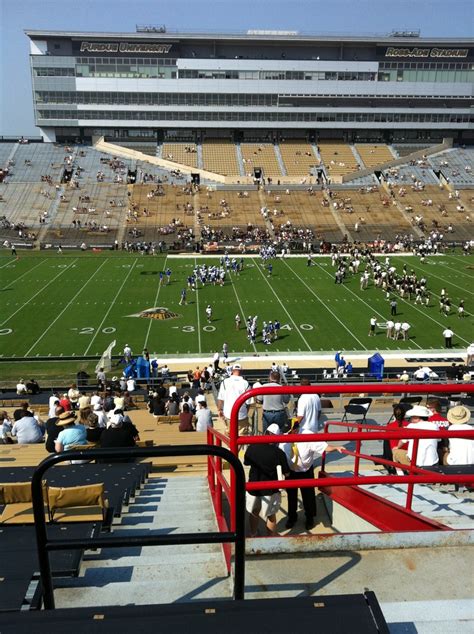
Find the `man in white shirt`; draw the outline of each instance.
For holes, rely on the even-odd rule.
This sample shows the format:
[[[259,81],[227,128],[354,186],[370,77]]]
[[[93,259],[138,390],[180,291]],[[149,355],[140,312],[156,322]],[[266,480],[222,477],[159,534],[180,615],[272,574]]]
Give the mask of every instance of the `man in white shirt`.
[[[290,473],[287,480],[310,479],[314,479],[314,461],[325,452],[337,451],[341,453],[343,448],[329,445],[325,442],[312,442],[285,443],[279,446],[286,454],[290,468]],[[316,500],[314,487],[306,487],[301,489],[302,501],[306,519],[305,527],[307,531],[311,530],[315,525],[316,511]],[[297,522],[297,488],[287,489],[288,505],[288,510],[287,521],[285,527],[290,530]],[[298,431],[294,430],[288,433],[312,434],[313,433],[310,429],[304,428]]]
[[[48,418],[54,418],[56,415],[56,407],[59,403],[59,397],[58,393],[55,392],[52,396],[49,397],[48,410]]]
[[[474,464],[474,440],[466,438],[449,438],[449,450],[443,456],[443,464],[450,465],[470,465]],[[468,431],[473,429],[469,424],[471,416],[470,410],[464,406],[456,406],[447,411],[447,418],[450,423],[449,431]]]
[[[241,364],[235,364],[232,368],[232,374],[221,382],[217,402],[218,412],[220,417],[225,419],[227,427],[229,426],[232,408],[237,398],[246,391],[250,389],[250,385],[241,375]],[[246,402],[239,409],[238,415],[239,435],[247,435],[249,432],[248,407]]]
[[[132,352],[131,347],[127,344],[126,344],[123,351],[123,354],[125,362],[128,363],[131,361],[132,357]]]
[[[27,387],[24,381],[24,379],[20,379],[17,385],[16,384],[16,389],[17,395],[25,395],[27,392]]]
[[[313,433],[318,433],[318,423],[321,412],[321,401],[318,394],[301,394],[298,400],[297,409],[297,416],[300,430],[307,430]],[[302,377],[300,382],[301,386],[309,386],[310,382],[308,378]]]
[[[427,407],[416,405],[405,413],[405,417],[411,421],[406,428],[427,431],[438,431],[438,427],[435,422],[427,420],[431,417],[432,413]],[[439,462],[438,451],[438,438],[420,439],[418,442],[418,449],[415,461],[416,466],[433,466]],[[400,440],[397,447],[393,451],[393,460],[402,464],[409,465],[412,459],[414,446],[414,439],[409,439],[407,449],[403,449],[402,445],[408,442],[405,440]]]
[[[402,322],[401,326],[402,338],[404,340],[408,340],[408,332],[410,328],[410,325],[406,322]]]

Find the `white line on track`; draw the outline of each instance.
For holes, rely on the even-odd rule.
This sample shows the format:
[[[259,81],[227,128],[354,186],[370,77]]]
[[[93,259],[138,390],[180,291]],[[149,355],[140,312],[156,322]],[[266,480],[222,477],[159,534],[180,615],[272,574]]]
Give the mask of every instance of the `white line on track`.
[[[101,329],[107,317],[120,294],[136,264],[138,260],[136,257],[133,264],[129,269],[127,274],[124,279],[113,300],[110,304],[109,307],[100,324],[96,330],[87,348],[83,354],[83,356],[87,355],[87,354],[91,347],[97,335]]]
[[[42,259],[38,264],[21,275],[8,284],[4,288],[0,289],[0,291],[2,291],[8,288],[13,284],[14,284],[24,277],[26,275],[27,275],[33,271],[39,266],[45,262],[46,260]],[[0,267],[0,268],[4,268],[2,267]]]
[[[245,324],[246,322],[246,316],[243,309],[232,277],[232,275],[229,271],[229,276],[234,293],[236,297],[236,298],[242,318],[242,323]],[[250,341],[251,344],[255,352],[257,352],[256,344],[252,341]]]
[[[157,307],[160,292],[163,284],[164,284],[164,279],[162,282],[158,281],[158,286],[154,302],[154,307]],[[151,329],[152,323],[155,320],[150,318],[146,336],[143,348],[146,349]],[[162,270],[166,270],[167,254],[166,256],[163,265]]]
[[[42,334],[29,349],[23,356],[28,357],[31,352],[42,339],[51,328],[55,324],[74,301],[81,293],[84,289],[100,270],[106,263],[110,258],[106,258],[100,266],[96,270],[90,278],[82,285],[78,291],[74,296],[66,305],[63,309],[44,331]]]
[[[201,336],[200,317],[199,310],[200,312],[199,303],[199,302],[198,279],[195,280],[196,292],[195,290],[196,296],[196,306],[197,316],[198,338],[198,348],[200,354],[201,352]],[[196,269],[197,265],[197,261],[195,257],[194,259],[194,266]]]
[[[292,272],[306,287],[313,296],[323,305],[325,309],[329,311],[333,316],[343,327],[362,347],[365,350],[367,350],[366,346],[354,335],[351,331],[337,316],[318,296],[305,281],[301,278],[297,272],[292,269],[285,259],[282,260],[285,264]],[[330,272],[327,274],[331,276]]]
[[[59,277],[71,268],[78,260],[77,257],[73,262],[65,268],[53,278],[50,280],[39,290],[28,300],[19,307],[16,311],[0,324],[0,327],[7,323],[7,322],[19,312],[26,306],[36,297],[40,294],[51,284]]]
[[[280,304],[292,323],[295,329],[298,333],[305,344],[310,351],[313,350],[309,344],[294,321],[275,291],[264,274],[259,265],[255,261],[253,257],[252,259],[254,265],[261,275],[277,299]]]
[[[372,312],[380,316],[384,319],[386,319],[385,315],[384,315],[371,306],[369,303],[362,299],[353,291],[349,287],[342,284],[343,288],[347,291],[351,293],[356,299],[364,304],[369,307]],[[407,342],[408,341],[413,344],[420,349],[423,347],[408,338]],[[320,269],[332,278],[332,274],[322,268]],[[319,265],[317,262],[316,264],[318,267]],[[354,278],[355,280],[355,275]]]

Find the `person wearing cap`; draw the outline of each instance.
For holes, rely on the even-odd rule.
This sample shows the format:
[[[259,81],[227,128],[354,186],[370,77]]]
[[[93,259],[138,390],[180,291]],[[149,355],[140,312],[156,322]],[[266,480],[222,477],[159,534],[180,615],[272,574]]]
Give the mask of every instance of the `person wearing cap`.
[[[229,425],[232,408],[238,397],[250,389],[250,385],[241,375],[241,364],[234,364],[231,375],[223,380],[220,385],[217,401],[217,404],[219,417],[224,418],[227,428]],[[246,402],[239,408],[238,416],[239,434],[244,435],[249,433],[248,407]]]
[[[424,406],[416,405],[405,413],[405,417],[410,421],[406,428],[411,429],[431,431],[438,431],[438,427],[436,423],[428,420],[432,414],[431,410]],[[420,439],[418,442],[418,451],[415,460],[416,466],[433,466],[439,462],[438,451],[438,438],[432,438],[430,439]],[[393,451],[393,457],[394,461],[407,465],[411,464],[413,454],[414,440],[410,438],[407,449],[403,448],[407,440],[400,440],[397,446]]]
[[[279,466],[281,470],[281,474],[285,476],[289,474],[289,466],[285,453],[275,444],[270,442],[266,444],[250,445],[245,452],[244,464],[250,466],[249,482],[273,481],[279,479]],[[264,517],[269,534],[276,534],[276,514],[280,507],[281,501],[281,495],[280,491],[269,489],[260,489],[246,492],[246,508],[249,514],[250,532],[252,537],[256,537],[260,514]],[[280,435],[281,431],[278,425],[274,423],[267,426],[266,435]]]
[[[49,398],[48,403],[48,418],[52,418],[56,416],[56,408],[59,404],[59,400],[60,400],[59,396],[57,392],[53,393]]]
[[[73,383],[69,389],[67,395],[70,402],[73,410],[78,409],[78,400],[80,396],[80,393],[75,383]]]
[[[16,436],[18,444],[35,444],[43,441],[43,429],[31,412],[23,409],[16,409],[13,414],[14,422],[11,432],[11,436]]]
[[[474,464],[474,440],[466,438],[449,438],[449,448],[444,451],[442,457],[442,463],[445,465],[470,465]],[[469,424],[471,416],[470,410],[466,407],[461,405],[449,409],[447,413],[447,418],[450,424],[449,430],[461,432],[473,429]]]
[[[78,445],[83,445],[87,443],[87,439],[86,428],[82,425],[76,423],[76,414],[71,411],[66,411],[59,415],[56,425],[62,428],[55,441],[55,450],[58,454],[63,451],[67,451],[71,446]]]
[[[280,429],[287,430],[288,422],[288,417],[286,407],[290,400],[291,394],[275,394],[273,395],[266,395],[258,396],[256,401],[263,404],[263,415],[262,419],[263,433],[265,433],[268,426],[274,423],[278,425]],[[270,372],[269,381],[265,386],[272,387],[280,387],[280,372],[276,369]]]
[[[342,447],[332,446],[325,442],[311,441],[307,442],[285,443],[279,446],[285,453],[290,467],[290,471],[287,480],[314,479],[314,464],[317,458],[323,454],[335,451],[342,452]],[[316,500],[314,487],[307,487],[301,488],[302,501],[306,519],[305,527],[307,531],[311,530],[315,525],[316,511]],[[297,523],[297,503],[298,491],[295,487],[287,490],[288,504],[288,514],[285,528],[290,529]],[[293,426],[289,433],[308,434],[313,434],[312,429],[301,427],[297,417]]]
[[[91,397],[84,392],[81,392],[81,394],[79,397],[78,402],[78,406],[79,410],[83,409],[90,406],[91,404]]]

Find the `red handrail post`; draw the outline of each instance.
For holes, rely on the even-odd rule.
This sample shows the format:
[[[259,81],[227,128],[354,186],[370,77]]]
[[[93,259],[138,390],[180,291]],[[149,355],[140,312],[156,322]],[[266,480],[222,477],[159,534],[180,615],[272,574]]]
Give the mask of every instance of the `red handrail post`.
[[[409,483],[407,488],[406,509],[411,510],[413,498],[414,490],[414,483]],[[410,463],[411,467],[416,467],[417,458],[419,441],[416,437],[413,441],[413,448],[412,455]]]
[[[222,485],[220,479],[218,475],[215,490],[215,502],[216,514],[219,518],[223,516],[222,495]],[[216,459],[216,470],[218,474],[222,474],[222,459],[218,457]],[[216,445],[220,447],[222,446],[222,442],[220,438],[216,438]]]
[[[214,461],[214,457],[209,454],[207,458],[208,470],[208,482],[211,494],[213,497],[215,490],[215,474]],[[214,445],[214,437],[212,433],[208,427],[207,434],[207,445]]]
[[[357,454],[355,458],[354,465],[354,475],[357,476],[359,475],[360,458],[359,455],[361,451],[361,440],[357,440],[356,443],[356,452]]]

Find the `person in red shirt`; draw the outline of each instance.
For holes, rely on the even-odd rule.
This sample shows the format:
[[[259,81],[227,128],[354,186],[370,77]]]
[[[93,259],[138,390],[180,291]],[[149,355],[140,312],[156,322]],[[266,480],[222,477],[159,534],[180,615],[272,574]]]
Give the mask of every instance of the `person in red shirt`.
[[[63,408],[64,412],[72,411],[72,405],[66,393],[65,392],[59,402],[59,406]]]
[[[436,423],[440,430],[447,429],[450,425],[448,419],[441,414],[441,404],[438,398],[427,398],[427,407],[432,413],[428,420]]]
[[[405,420],[405,410],[402,405],[396,404],[393,409],[394,420],[387,424],[386,427],[387,431],[395,431],[408,425],[408,420]],[[389,460],[393,460],[393,450],[398,447],[399,440],[384,440],[384,448],[383,457]],[[388,474],[396,474],[396,468],[387,465]],[[406,449],[408,448],[408,441],[401,446],[401,448]]]
[[[188,432],[195,431],[195,428],[193,422],[194,417],[187,403],[183,404],[183,410],[180,414],[179,431],[182,432]]]

